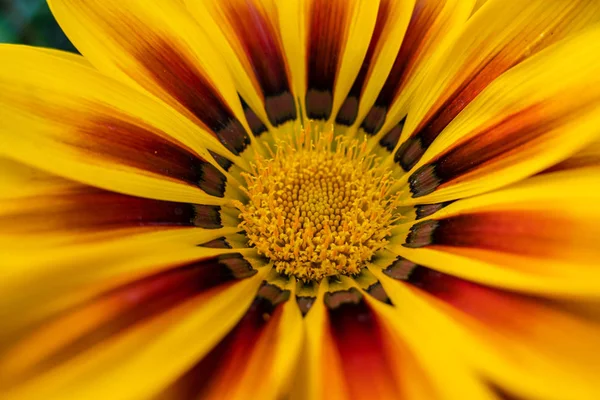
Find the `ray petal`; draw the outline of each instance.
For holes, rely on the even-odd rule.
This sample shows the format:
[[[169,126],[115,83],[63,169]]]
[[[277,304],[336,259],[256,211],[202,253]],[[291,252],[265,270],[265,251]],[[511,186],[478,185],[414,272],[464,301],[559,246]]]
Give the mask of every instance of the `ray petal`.
[[[426,321],[431,330],[444,333],[444,339],[453,345],[452,350],[476,370],[491,384],[519,398],[566,399],[578,400],[598,397],[600,387],[593,377],[598,367],[598,322],[578,316],[544,299],[525,296],[486,287],[433,271],[422,268],[409,279],[410,284],[396,282],[385,276],[380,278],[394,300],[402,299],[402,307],[408,312],[419,316],[420,321]]]
[[[280,24],[275,0],[254,0],[250,1],[234,0],[221,1],[217,0],[189,0],[186,4],[201,26],[215,43],[220,53],[224,55],[240,93],[252,110],[256,111],[262,121],[268,121],[269,126],[276,126],[297,118],[297,109],[289,75],[290,68],[285,58],[280,31]]]
[[[599,132],[598,123],[600,116],[600,50],[600,30],[596,28],[551,47],[513,68],[494,81],[469,104],[444,130],[423,156],[401,180],[397,187],[404,186],[406,202],[410,204],[437,203],[478,194],[522,179],[563,160],[595,140]],[[423,149],[419,141],[412,143]],[[402,165],[404,159],[395,158]]]
[[[236,154],[241,153],[254,139],[244,117],[244,112],[227,66],[214,47],[210,38],[200,28],[190,15],[182,2],[174,1],[160,2],[149,8],[144,0],[130,0],[126,1],[108,0],[83,1],[79,0],[51,0],[48,4],[65,33],[86,58],[97,68],[159,97],[218,138],[227,149]]]
[[[403,398],[410,399],[442,399],[453,400],[457,398],[482,399],[497,399],[490,388],[476,376],[471,366],[453,352],[453,348],[444,337],[440,336],[415,310],[405,306],[401,295],[394,291],[394,297],[399,306],[391,307],[368,299],[369,305],[381,325],[385,340],[386,350],[392,360],[393,369],[402,390]]]
[[[362,121],[366,113],[384,84],[384,79],[390,72],[404,38],[415,4],[415,0],[380,0],[375,26],[368,49],[358,74],[335,119],[336,123],[345,126],[352,126],[358,121]]]
[[[125,195],[96,188],[65,179],[21,164],[8,159],[0,158],[0,249],[15,251],[19,249],[26,252],[34,245],[38,252],[46,248],[67,245],[80,244],[147,232],[196,227],[210,229],[222,228],[230,221],[220,216],[223,212],[219,206],[211,206],[156,200]],[[233,229],[237,224],[228,226]]]
[[[293,300],[275,304],[261,296],[261,289],[259,294],[243,317],[236,326],[206,357],[164,393],[165,398],[199,398],[204,399],[243,398],[278,399],[289,389],[302,341],[303,328],[301,313]]]
[[[378,140],[395,126],[406,114],[409,103],[423,77],[428,73],[429,65],[434,57],[447,43],[452,41],[471,13],[473,6],[473,0],[462,1],[456,0],[416,0],[407,30],[399,50],[395,55],[391,69],[388,74],[381,75],[385,80],[375,77],[371,78],[380,82],[379,89],[374,97],[359,120],[361,131],[369,135],[377,135],[374,140]]]
[[[597,298],[600,292],[597,262],[600,255],[596,240],[600,232],[599,193],[596,189],[600,184],[600,170],[597,166],[555,172],[536,176],[498,191],[458,201],[415,223],[404,237],[388,248],[395,253],[417,263],[464,278],[491,285],[522,291],[558,296],[587,296]]]
[[[336,116],[358,73],[368,48],[370,39],[375,25],[380,0],[337,0],[333,1],[325,0],[292,0],[278,3],[282,41],[288,62],[292,67],[291,71],[293,84],[297,95],[301,100],[303,114],[307,119],[328,120],[332,121]]]
[[[221,146],[218,141],[165,105],[76,61],[24,46],[4,45],[0,49],[4,61],[0,76],[0,133],[3,143],[0,154],[68,178],[99,187],[137,196],[166,200],[213,204],[222,204],[226,202],[223,198],[230,176],[210,155],[209,149],[239,163],[239,159]]]
[[[540,0],[525,2],[517,0],[490,0],[469,20],[451,46],[435,62],[427,78],[423,81],[411,107],[400,141],[395,152],[396,159],[404,170],[410,170],[444,128],[495,79],[511,68],[559,41],[592,26],[600,20],[600,5],[592,0],[580,0],[568,2],[550,2]]]
[[[264,277],[266,270],[251,278],[229,285],[222,286],[191,296],[158,315],[138,321],[134,325],[107,338],[101,346],[87,348],[33,379],[17,384],[13,381],[5,393],[11,398],[24,399],[44,397],[57,398],[69,398],[103,399],[116,393],[128,399],[148,398],[158,393],[170,384],[207,353],[232,328],[248,307],[257,288]],[[92,315],[85,313],[86,318],[95,319]],[[108,312],[110,308],[103,308],[102,313]],[[150,292],[157,291],[154,286]],[[167,301],[161,297],[161,302]]]

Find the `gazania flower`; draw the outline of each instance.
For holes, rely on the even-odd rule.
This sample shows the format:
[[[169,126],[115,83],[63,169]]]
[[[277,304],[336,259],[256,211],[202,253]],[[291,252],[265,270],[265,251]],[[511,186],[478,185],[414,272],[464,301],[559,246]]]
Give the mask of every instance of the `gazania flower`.
[[[51,0],[53,14],[84,57],[46,49],[9,45],[0,46],[0,268],[0,397],[8,399],[452,399],[595,399],[599,398],[600,310],[600,27],[600,3],[595,0],[490,0],[484,3],[465,0],[168,0]]]

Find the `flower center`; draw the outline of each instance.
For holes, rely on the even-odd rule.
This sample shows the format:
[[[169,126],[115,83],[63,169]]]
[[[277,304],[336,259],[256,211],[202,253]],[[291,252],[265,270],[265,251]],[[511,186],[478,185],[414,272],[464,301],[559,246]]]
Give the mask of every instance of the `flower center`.
[[[316,139],[309,139],[307,132],[303,131],[293,143],[278,144],[271,159],[258,157],[250,174],[246,174],[248,202],[244,205],[239,204],[241,222],[240,227],[244,229],[251,245],[273,262],[278,272],[296,277],[304,281],[319,280],[328,276],[358,274],[367,261],[388,243],[392,225],[396,218],[397,197],[390,194],[393,178],[366,149],[366,142],[333,140],[333,132],[318,134]]]

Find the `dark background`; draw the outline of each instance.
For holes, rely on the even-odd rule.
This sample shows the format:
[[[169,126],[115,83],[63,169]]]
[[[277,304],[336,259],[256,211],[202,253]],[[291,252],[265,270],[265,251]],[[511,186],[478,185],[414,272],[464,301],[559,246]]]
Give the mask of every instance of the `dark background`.
[[[71,51],[75,51],[73,46],[62,32],[49,10],[45,0],[0,0],[0,43],[19,43],[39,46],[56,48]]]

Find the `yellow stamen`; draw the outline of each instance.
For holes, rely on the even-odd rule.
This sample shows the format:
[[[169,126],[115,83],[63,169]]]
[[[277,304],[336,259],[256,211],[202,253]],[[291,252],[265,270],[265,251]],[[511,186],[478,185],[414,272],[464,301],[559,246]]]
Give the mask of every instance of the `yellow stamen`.
[[[368,154],[365,142],[334,140],[333,129],[314,135],[304,129],[296,136],[297,140],[278,145],[271,159],[257,157],[250,174],[244,174],[249,200],[246,204],[239,204],[241,222],[240,227],[244,229],[251,245],[273,262],[278,272],[296,277],[305,281],[317,280],[334,275],[353,275],[358,273],[368,260],[388,243],[392,225],[397,218],[396,211],[399,196],[390,194],[394,181],[390,173],[380,166],[373,155]]]

